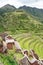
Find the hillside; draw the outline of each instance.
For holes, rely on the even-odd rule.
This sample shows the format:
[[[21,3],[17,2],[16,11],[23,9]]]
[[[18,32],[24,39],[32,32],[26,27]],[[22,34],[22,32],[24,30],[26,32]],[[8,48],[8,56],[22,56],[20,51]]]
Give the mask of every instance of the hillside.
[[[43,24],[43,9],[34,8],[27,6],[23,5],[25,6],[23,6],[18,9],[21,9],[27,12],[28,13],[30,13],[34,18],[39,19],[39,22],[40,20]]]
[[[16,33],[27,32],[32,32],[36,33],[41,32],[42,34],[43,30],[43,23],[42,25],[43,19],[43,9],[39,9],[25,6],[21,7],[17,9],[17,8],[11,5],[8,4],[6,5],[1,8],[0,9],[0,32],[7,31],[16,32],[14,33],[18,32]]]
[[[25,6],[21,7],[17,9],[17,8],[11,5],[8,4],[6,5],[1,8],[0,9],[0,33],[5,32],[7,32],[10,36],[11,34],[13,38],[18,41],[22,49],[23,50],[27,49],[29,51],[31,49],[33,49],[38,55],[40,59],[43,59],[43,9],[39,9]],[[8,49],[8,54],[6,55],[0,54],[0,56],[1,62],[5,65],[17,65],[19,64],[15,61],[17,61],[23,57],[24,56],[20,53],[16,53],[15,50],[15,49],[9,51]],[[17,60],[14,60],[14,56],[16,59]]]
[[[17,8],[9,4],[6,5],[0,8],[0,15],[4,14],[3,13],[15,11],[16,9]]]
[[[16,10],[20,10],[20,9],[25,11],[25,12],[29,13],[36,19],[43,23],[43,9],[34,8],[27,6],[24,5],[24,6],[17,8],[15,6],[8,4],[6,4],[6,5],[0,8],[0,15],[1,15],[6,12],[7,13],[8,12],[12,12]]]
[[[37,20],[36,19],[35,20],[33,16],[32,18],[32,15],[26,13],[25,11],[21,10],[16,10],[15,12],[11,12],[5,13],[1,16],[0,17],[0,33],[2,31],[6,31],[19,32],[35,32],[35,33],[39,32],[43,32],[43,24]]]

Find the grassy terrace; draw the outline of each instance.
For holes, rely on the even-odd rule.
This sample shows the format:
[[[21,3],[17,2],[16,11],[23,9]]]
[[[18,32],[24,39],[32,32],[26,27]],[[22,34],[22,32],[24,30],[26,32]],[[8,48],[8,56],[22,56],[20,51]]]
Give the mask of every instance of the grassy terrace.
[[[20,45],[23,50],[25,49],[30,50],[30,49],[34,49],[37,54],[38,54],[39,58],[43,59],[43,41],[42,37],[39,36],[39,34],[33,34],[27,33],[24,33],[20,34],[12,35],[14,38],[15,39],[19,42]],[[16,53],[15,51],[15,47],[14,46],[13,50],[8,50],[8,53],[6,55],[0,54],[0,60],[1,58],[0,62],[1,62],[5,65],[18,65],[18,62],[16,61],[20,61],[18,60],[24,56],[20,53]],[[15,58],[15,59],[14,60],[14,58]]]
[[[3,32],[7,32],[10,36],[11,34],[13,38],[14,36],[14,40],[15,38],[19,43],[22,49],[24,50],[25,49],[30,50],[31,49],[35,50],[35,51],[42,60],[43,58],[43,10],[37,9],[38,8],[34,8],[28,7],[30,8],[26,7],[23,6],[22,8],[18,9],[15,9],[17,8],[10,6],[12,5],[5,5],[4,7],[0,8],[0,33]],[[8,50],[8,54],[6,55],[0,54],[0,60],[1,58],[0,62],[1,62],[5,65],[18,65],[17,61],[24,56],[20,53],[15,53],[15,48],[12,50]],[[13,59],[16,58],[16,60]]]
[[[43,41],[42,37],[41,37],[38,35],[31,34],[27,33],[22,33],[24,34],[19,34],[14,36],[14,37],[19,43],[22,49],[28,49],[26,50],[33,49],[34,49],[36,53],[37,53],[40,58],[43,58]]]

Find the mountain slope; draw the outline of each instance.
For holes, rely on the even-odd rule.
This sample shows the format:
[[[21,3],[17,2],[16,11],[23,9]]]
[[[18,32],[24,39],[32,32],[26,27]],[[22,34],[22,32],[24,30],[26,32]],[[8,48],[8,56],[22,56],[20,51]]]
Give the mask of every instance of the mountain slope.
[[[43,18],[43,10],[41,9],[34,8],[25,6],[21,7],[17,9],[13,6],[8,4],[6,5],[1,8],[0,9],[0,15],[1,13],[0,18],[0,33],[2,31],[6,31],[19,32],[17,31],[22,32],[35,32],[35,33],[39,32],[43,32],[43,23],[42,25],[43,19],[40,18]],[[25,10],[25,11],[24,12],[24,10]],[[41,21],[40,22],[40,20],[41,20]]]
[[[18,11],[6,13],[1,16],[0,17],[0,23],[4,29],[2,30],[9,31],[15,31],[13,32],[19,31],[32,32],[38,32],[41,31],[39,32],[43,31],[43,24],[38,21],[39,20],[34,19],[34,17],[32,17],[29,13],[28,15],[25,11],[21,10],[16,10]]]
[[[18,9],[15,7],[9,4],[7,4],[1,8],[0,9],[0,13],[1,15],[6,12],[12,12],[19,9],[23,10],[28,13],[29,13],[36,19],[43,23],[43,9],[34,8],[27,6],[24,5],[24,6],[18,8]]]
[[[43,10],[37,9],[36,8],[31,8],[31,7],[29,7],[28,8],[25,6],[26,8],[23,8],[24,7],[17,9],[15,7],[8,4],[1,8],[0,8],[0,13],[1,15],[0,15],[0,32],[8,32],[8,33],[13,35],[14,39],[16,39],[20,43],[22,49],[26,49],[29,50],[29,49],[34,49],[36,53],[38,54],[39,57],[43,59],[43,24],[42,24],[43,19],[40,18],[43,18]],[[2,62],[4,62],[4,65],[6,65],[7,64],[7,65],[10,65],[11,64],[11,65],[18,65],[17,63],[15,63],[16,62],[16,60],[14,61],[13,57],[15,56],[17,57],[17,60],[20,57],[21,59],[22,55],[21,54],[16,54],[14,51],[11,51],[8,53],[9,54],[8,56],[5,55],[5,58],[3,54],[0,55],[2,61],[3,60]],[[10,31],[11,33],[9,33]],[[12,52],[14,52],[12,53]],[[39,53],[41,53],[39,54]],[[6,60],[4,61],[4,60]],[[5,61],[7,61],[5,62]],[[24,10],[25,10],[25,11]],[[42,11],[42,12],[41,11]],[[37,14],[37,15],[36,14]],[[40,21],[39,20],[40,20]],[[42,20],[42,21],[41,20]],[[13,34],[12,33],[13,33]],[[42,51],[41,50],[42,50]],[[12,59],[12,60],[11,60]],[[8,63],[8,64],[7,64]]]
[[[17,9],[13,6],[8,4],[6,5],[1,8],[0,9],[0,14],[2,14],[6,12],[11,12],[16,10]]]
[[[29,13],[35,17],[37,19],[39,19],[39,22],[40,20],[43,24],[43,9],[34,8],[26,6],[23,6],[18,9],[21,9]]]

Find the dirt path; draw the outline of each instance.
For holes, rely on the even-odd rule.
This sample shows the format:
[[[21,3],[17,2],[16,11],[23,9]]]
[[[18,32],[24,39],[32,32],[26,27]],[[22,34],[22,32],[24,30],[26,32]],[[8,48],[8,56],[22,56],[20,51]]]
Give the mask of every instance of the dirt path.
[[[5,65],[1,62],[0,60],[0,65]]]

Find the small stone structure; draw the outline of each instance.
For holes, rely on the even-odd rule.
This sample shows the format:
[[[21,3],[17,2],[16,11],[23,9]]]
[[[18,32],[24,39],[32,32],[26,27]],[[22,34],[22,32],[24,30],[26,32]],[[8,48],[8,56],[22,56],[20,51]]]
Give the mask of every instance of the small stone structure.
[[[6,35],[5,40],[7,47],[7,49],[13,49],[14,41],[14,40],[11,36],[7,36]]]
[[[23,57],[19,62],[20,62],[20,65],[30,65],[28,61],[27,57]]]

